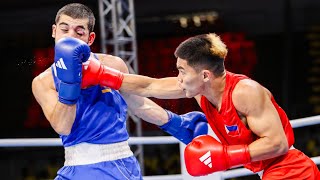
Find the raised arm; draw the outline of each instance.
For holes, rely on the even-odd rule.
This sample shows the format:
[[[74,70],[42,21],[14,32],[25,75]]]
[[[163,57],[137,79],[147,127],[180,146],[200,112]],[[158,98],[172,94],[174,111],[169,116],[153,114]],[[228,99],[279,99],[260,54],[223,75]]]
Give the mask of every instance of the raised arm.
[[[177,77],[160,78],[162,79],[151,78],[146,76],[124,73],[109,67],[101,64],[99,61],[93,60],[89,60],[85,66],[86,70],[84,74],[83,83],[83,88],[89,85],[98,84],[103,86],[107,86],[114,89],[119,89],[123,92],[137,95],[145,97],[154,97],[164,99],[173,99],[184,98],[185,94],[182,90],[178,85]]]
[[[184,98],[185,94],[182,90],[178,85],[177,77],[172,77],[160,78],[158,79],[140,75],[128,74],[124,74],[124,77],[122,85],[120,89],[124,92],[130,93],[145,97],[153,97],[161,99],[171,99]]]
[[[56,43],[55,48],[54,64],[48,69],[33,80],[32,87],[33,92],[36,99],[42,108],[45,115],[53,128],[58,134],[67,135],[70,133],[73,123],[75,119],[76,105],[75,105],[80,95],[81,85],[81,79],[82,63],[88,59],[90,55],[90,47],[84,42],[74,38],[62,38]]]
[[[32,91],[35,98],[41,107],[46,118],[50,123],[52,127],[58,134],[65,135],[69,134],[75,118],[76,105],[70,105],[64,104],[58,101],[58,94],[55,88],[50,68],[33,79],[32,84]]]

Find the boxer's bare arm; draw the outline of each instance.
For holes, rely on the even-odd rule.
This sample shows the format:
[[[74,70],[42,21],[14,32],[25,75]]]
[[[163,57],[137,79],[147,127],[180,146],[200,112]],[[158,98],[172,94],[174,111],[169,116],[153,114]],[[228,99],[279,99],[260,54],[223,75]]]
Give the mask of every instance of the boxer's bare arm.
[[[148,98],[130,94],[126,93],[121,93],[125,99],[131,112],[135,115],[147,122],[160,126],[168,122],[169,117],[168,116],[167,112],[161,107],[149,99]]]
[[[168,77],[159,79],[155,78],[152,78],[145,76],[133,74],[129,74],[126,66],[124,62],[121,58],[109,55],[98,54],[98,57],[102,64],[108,67],[118,70],[122,72],[124,77],[121,81],[122,83],[120,88],[121,92],[138,95],[144,97],[153,97],[163,99],[172,99],[185,98],[185,92],[179,87],[177,77]],[[119,81],[116,77],[114,80]],[[113,78],[108,80],[113,81]],[[124,66],[127,69],[123,69]]]
[[[246,119],[247,124],[252,132],[260,138],[253,142],[249,145],[249,149],[252,160],[253,161],[263,160],[275,157],[283,154],[288,151],[288,145],[287,138],[283,129],[279,115],[277,111],[272,103],[270,95],[267,90],[253,80],[241,80],[236,86],[233,92],[232,97],[234,105],[238,112],[240,112]]]
[[[57,92],[54,85],[51,69],[50,68],[45,71],[33,79],[32,84],[32,91],[34,96],[41,107],[47,119],[50,123],[53,129],[59,134],[64,135],[68,135],[70,132],[75,118],[76,110],[76,105],[67,105],[59,102],[58,99]]]
[[[124,92],[134,94],[145,97],[153,97],[163,99],[171,99],[186,98],[185,94],[182,89],[178,86],[178,82],[177,77],[172,77],[160,78],[158,79],[140,75],[130,74],[124,74],[124,77],[122,85],[120,89]]]

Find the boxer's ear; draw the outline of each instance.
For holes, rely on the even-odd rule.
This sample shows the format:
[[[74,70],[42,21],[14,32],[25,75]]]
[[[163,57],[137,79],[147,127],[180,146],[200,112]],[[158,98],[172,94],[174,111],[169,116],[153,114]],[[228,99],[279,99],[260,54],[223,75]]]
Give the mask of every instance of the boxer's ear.
[[[89,36],[88,43],[89,46],[93,44],[94,41],[96,36],[94,32],[90,32]]]
[[[52,37],[55,38],[56,34],[56,25],[54,23],[52,26]]]
[[[201,72],[203,76],[203,81],[206,82],[208,82],[211,78],[212,80],[212,76],[213,74],[208,70],[204,70]]]

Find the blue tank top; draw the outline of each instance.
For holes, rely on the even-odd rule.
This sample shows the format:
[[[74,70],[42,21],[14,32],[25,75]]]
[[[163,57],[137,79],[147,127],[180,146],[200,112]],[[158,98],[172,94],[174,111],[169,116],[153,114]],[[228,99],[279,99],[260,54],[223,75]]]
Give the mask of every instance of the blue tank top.
[[[76,117],[69,135],[60,135],[64,147],[71,146],[83,142],[95,144],[107,144],[125,141],[129,138],[126,126],[127,112],[127,105],[125,101],[118,91],[113,90],[107,87],[101,87],[98,85],[83,89],[82,88],[80,97],[76,105]],[[56,88],[60,81],[55,74],[55,68],[54,63],[51,67]]]

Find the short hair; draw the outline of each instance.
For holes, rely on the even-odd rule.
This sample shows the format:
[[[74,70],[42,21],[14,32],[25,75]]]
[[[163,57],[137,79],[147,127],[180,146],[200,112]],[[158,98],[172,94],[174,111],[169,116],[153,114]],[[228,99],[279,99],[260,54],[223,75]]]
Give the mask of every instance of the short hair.
[[[180,58],[187,61],[188,65],[194,68],[198,73],[202,69],[207,69],[213,72],[215,76],[219,77],[219,76],[223,75],[225,69],[224,65],[224,61],[226,57],[228,51],[226,45],[222,41],[219,36],[214,33],[207,34],[203,34],[199,35],[189,38],[181,43],[176,49],[174,55],[175,53],[176,58]]]
[[[66,15],[72,17],[70,18],[79,19],[83,19],[88,18],[89,20],[88,24],[88,28],[90,32],[93,32],[95,24],[95,18],[93,13],[91,9],[88,7],[82,4],[78,3],[71,3],[62,7],[57,13],[55,18],[55,22],[56,24],[59,20],[61,15]]]

